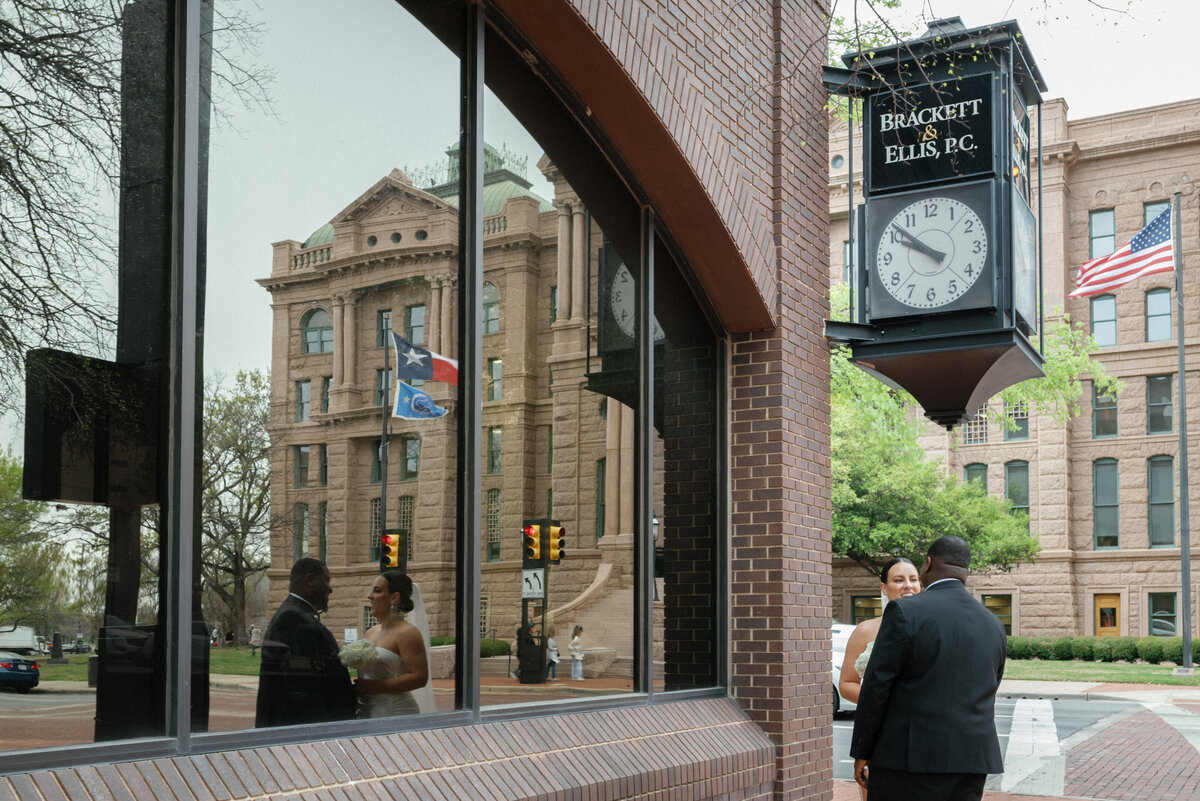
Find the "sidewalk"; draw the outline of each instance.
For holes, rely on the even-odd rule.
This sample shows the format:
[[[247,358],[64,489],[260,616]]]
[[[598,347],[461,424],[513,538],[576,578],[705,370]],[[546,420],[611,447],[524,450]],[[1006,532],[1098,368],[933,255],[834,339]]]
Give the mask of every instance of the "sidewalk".
[[[1072,698],[1086,700],[1119,700],[1140,703],[1153,703],[1200,702],[1200,687],[1192,687],[1167,685],[1127,684],[1087,682],[1012,680],[1003,679],[997,694],[1002,697],[1019,698],[1059,699]]]

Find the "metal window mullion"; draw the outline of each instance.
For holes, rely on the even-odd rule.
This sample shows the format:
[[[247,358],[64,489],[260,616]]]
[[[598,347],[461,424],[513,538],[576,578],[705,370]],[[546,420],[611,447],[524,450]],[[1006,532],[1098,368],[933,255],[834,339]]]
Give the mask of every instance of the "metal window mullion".
[[[198,397],[200,361],[198,334],[200,253],[204,196],[202,159],[207,142],[205,127],[209,58],[206,54],[201,32],[212,27],[212,6],[196,0],[185,0],[174,9],[177,23],[176,48],[176,163],[174,167],[174,208],[171,310],[171,355],[168,414],[168,518],[166,522],[168,589],[164,612],[168,679],[167,734],[176,738],[176,751],[187,754],[191,748],[192,640],[191,636],[194,522],[196,511],[198,420],[201,408]]]
[[[635,472],[634,603],[634,691],[653,697],[653,613],[652,602],[654,586],[653,492],[654,482],[653,446],[654,442],[654,337],[653,324],[654,290],[654,216],[652,208],[644,206],[641,211],[636,304],[637,402],[635,437]]]
[[[461,126],[459,187],[460,205],[459,234],[459,376],[459,427],[457,441],[457,468],[458,472],[456,588],[458,621],[455,694],[457,708],[469,711],[472,721],[479,720],[480,697],[479,678],[480,638],[478,619],[481,596],[481,419],[482,393],[481,388],[483,257],[482,213],[483,191],[483,112],[485,15],[481,4],[471,3],[464,8],[462,53],[460,64],[460,122]]]

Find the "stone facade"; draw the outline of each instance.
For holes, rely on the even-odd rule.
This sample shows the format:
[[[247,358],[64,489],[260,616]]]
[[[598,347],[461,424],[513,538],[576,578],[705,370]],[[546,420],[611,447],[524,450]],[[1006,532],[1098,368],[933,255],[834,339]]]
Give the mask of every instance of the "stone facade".
[[[1147,434],[1147,376],[1177,374],[1174,273],[1146,276],[1115,290],[1115,343],[1102,347],[1094,357],[1125,385],[1116,402],[1117,435],[1096,437],[1093,433],[1093,394],[1090,380],[1083,383],[1078,416],[1066,424],[1036,413],[1029,421],[1028,439],[1015,439],[997,424],[949,435],[931,425],[922,443],[961,477],[967,465],[986,465],[987,487],[994,496],[1006,493],[1006,465],[1020,461],[1028,464],[1030,520],[1043,549],[1035,564],[1020,566],[1011,572],[972,576],[971,589],[978,596],[1010,596],[1012,633],[1022,635],[1094,634],[1097,629],[1097,605],[1116,606],[1117,634],[1136,636],[1150,635],[1150,594],[1174,596],[1177,610],[1171,626],[1181,626],[1178,462],[1173,460],[1174,546],[1150,546],[1148,460],[1159,455],[1178,460],[1178,429]],[[1111,208],[1115,222],[1114,246],[1120,246],[1145,225],[1145,205],[1170,201],[1177,190],[1182,196],[1185,350],[1188,367],[1187,397],[1189,409],[1200,407],[1200,383],[1194,370],[1200,355],[1200,287],[1190,276],[1200,254],[1195,176],[1200,166],[1200,101],[1191,101],[1073,121],[1064,100],[1052,100],[1042,107],[1042,184],[1045,306],[1050,324],[1063,312],[1085,328],[1095,323],[1091,298],[1069,299],[1077,266],[1090,257],[1090,213]],[[1118,546],[1098,549],[1094,544],[1093,465],[1100,459],[1116,460],[1119,479]],[[834,568],[834,616],[844,621],[853,619],[853,597],[876,596],[879,584],[855,565],[838,561]],[[846,234],[847,171],[844,165],[831,170],[831,269],[834,280],[842,280]],[[1155,289],[1169,290],[1173,309],[1168,337],[1147,342],[1146,293]],[[845,126],[834,127],[831,155],[849,158]],[[1195,449],[1189,449],[1189,471],[1194,475],[1199,466]],[[1188,487],[1190,508],[1195,511],[1200,493]],[[1175,384],[1171,408],[1177,410],[1180,398]],[[1193,587],[1193,630],[1196,624],[1196,591]],[[861,158],[861,140],[856,136],[855,159]]]

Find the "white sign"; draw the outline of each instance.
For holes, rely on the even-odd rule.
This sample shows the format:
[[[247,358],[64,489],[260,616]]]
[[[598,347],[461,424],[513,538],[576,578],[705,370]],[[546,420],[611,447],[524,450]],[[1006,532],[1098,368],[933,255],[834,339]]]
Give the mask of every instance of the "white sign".
[[[541,599],[545,597],[545,568],[535,568],[533,569],[523,569],[521,593],[522,599]]]
[[[358,631],[357,627],[349,627],[344,629],[344,643],[348,644],[354,642],[358,639]]]

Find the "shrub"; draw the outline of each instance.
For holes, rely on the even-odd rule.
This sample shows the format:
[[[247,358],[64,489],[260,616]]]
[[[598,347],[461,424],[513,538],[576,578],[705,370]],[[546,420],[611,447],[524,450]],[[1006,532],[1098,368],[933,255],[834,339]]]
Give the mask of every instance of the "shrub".
[[[1093,658],[1098,661],[1105,662],[1111,662],[1114,658],[1113,651],[1114,639],[1109,637],[1097,637],[1092,638],[1093,652]]]
[[[1063,636],[1053,641],[1051,650],[1054,659],[1061,661],[1069,661],[1074,658],[1073,651],[1073,646],[1076,638],[1072,636]]]
[[[1163,641],[1161,637],[1147,636],[1136,641],[1138,657],[1142,660],[1152,664],[1157,664],[1163,661],[1164,655]]]
[[[1181,665],[1183,660],[1183,642],[1181,637],[1172,637],[1168,638],[1160,638],[1163,646],[1163,660],[1172,662],[1177,665]]]
[[[506,640],[496,639],[481,639],[480,655],[482,659],[493,656],[501,656],[509,654],[511,650],[510,644]]]
[[[1030,639],[1027,637],[1020,637],[1008,636],[1007,653],[1008,658],[1020,660],[1031,658],[1031,650]]]
[[[1072,658],[1089,661],[1094,660],[1094,648],[1095,638],[1091,637],[1076,637],[1072,645]]]
[[[1137,643],[1137,639],[1132,637],[1117,637],[1113,638],[1113,661],[1121,660],[1131,662],[1137,659],[1138,654]]]
[[[1050,660],[1055,659],[1053,649],[1054,639],[1047,637],[1038,637],[1031,640],[1032,657],[1044,660]]]
[[[1193,664],[1200,664],[1200,637],[1195,637],[1192,641]]]
[[[430,643],[431,647],[455,644],[455,637],[451,636],[432,636],[430,639]]]

